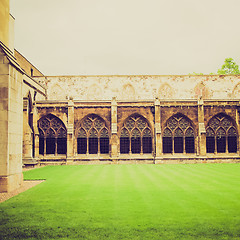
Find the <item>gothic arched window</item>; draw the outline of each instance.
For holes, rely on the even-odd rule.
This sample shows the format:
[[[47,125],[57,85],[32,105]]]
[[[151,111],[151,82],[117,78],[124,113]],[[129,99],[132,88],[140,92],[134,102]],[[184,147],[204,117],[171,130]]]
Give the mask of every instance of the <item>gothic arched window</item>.
[[[163,133],[163,153],[172,153],[172,133],[170,129],[168,128],[166,128]]]
[[[223,114],[219,114],[214,117],[209,121],[208,126],[206,130],[206,145],[207,153],[223,153],[227,152],[232,153],[236,153],[237,151],[237,131],[235,127],[233,125],[233,121]]]
[[[167,125],[163,132],[163,153],[194,153],[195,151],[195,142],[194,131],[192,126],[190,120],[189,120],[181,115],[177,115],[172,117],[167,121]]]
[[[107,129],[105,128],[103,128],[100,133],[100,153],[105,154],[109,153],[109,134]]]
[[[142,137],[143,153],[152,153],[152,140],[151,133],[150,129],[146,128],[143,132]]]
[[[77,132],[77,150],[78,154],[97,154],[99,153],[104,154],[108,154],[109,152],[109,132],[103,119],[96,115],[90,115],[82,121],[79,128],[76,132]]]
[[[82,128],[81,128],[78,133],[77,142],[77,150],[79,154],[86,154],[87,152],[87,135],[86,131]]]
[[[123,128],[121,132],[120,141],[120,153],[126,154],[129,153],[130,149],[130,136],[129,131],[125,128]]]
[[[66,154],[67,152],[67,133],[66,129],[64,125],[60,119],[52,115],[47,115],[47,116],[40,119],[38,123],[39,137],[39,154],[45,155],[46,154]]]
[[[136,115],[128,118],[125,122],[121,131],[120,138],[120,153],[123,154],[134,153],[132,154],[148,153],[152,153],[152,133],[149,126],[148,122],[142,116]]]

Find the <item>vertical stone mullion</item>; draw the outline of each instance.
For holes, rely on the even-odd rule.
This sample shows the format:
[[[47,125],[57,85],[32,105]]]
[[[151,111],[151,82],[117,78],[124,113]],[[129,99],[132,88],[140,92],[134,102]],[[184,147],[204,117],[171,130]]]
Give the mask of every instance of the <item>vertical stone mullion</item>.
[[[55,157],[57,154],[57,146],[58,148],[57,144],[58,146],[57,141],[57,137],[55,135]]]
[[[67,113],[68,115],[67,132],[67,163],[69,163],[73,162],[74,154],[73,147],[74,149],[74,103],[72,99],[71,98],[68,102],[68,109]]]
[[[131,143],[132,136],[130,134],[129,139],[130,137],[129,146],[129,154],[132,154],[132,141]]]
[[[226,153],[230,153],[228,151],[228,138],[226,133],[225,137],[226,151]]]
[[[217,138],[216,133],[214,137],[215,141],[215,149],[214,154],[217,154]]]
[[[172,154],[175,154],[174,141],[174,134],[172,137]]]
[[[198,100],[198,139],[197,144],[198,144],[197,148],[198,150],[197,154],[199,154],[201,156],[205,156],[206,154],[206,130],[204,122],[204,103],[202,97],[202,95]]]
[[[87,150],[86,155],[89,155],[89,136],[87,136]]]
[[[154,112],[155,124],[155,157],[157,158],[161,156],[162,154],[162,142],[161,125],[161,114],[160,101],[157,97],[155,100],[154,106],[155,110]]]
[[[98,135],[98,155],[100,155],[100,137]]]
[[[186,140],[184,134],[183,137],[183,153],[186,154]]]
[[[117,158],[119,153],[120,146],[119,145],[119,141],[120,143],[117,133],[117,102],[116,97],[114,97],[112,98],[111,107],[111,129],[110,146],[111,150],[110,153],[113,160]]]
[[[46,147],[47,143],[46,145],[46,139],[47,139],[45,135],[44,138],[44,156],[46,156]]]

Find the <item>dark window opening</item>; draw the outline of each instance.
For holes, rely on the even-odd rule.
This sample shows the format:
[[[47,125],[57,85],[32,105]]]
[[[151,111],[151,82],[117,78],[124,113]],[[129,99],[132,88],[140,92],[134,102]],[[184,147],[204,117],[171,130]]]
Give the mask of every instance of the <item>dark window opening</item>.
[[[142,140],[143,149],[143,153],[152,153],[152,138],[150,137],[143,137]]]
[[[101,154],[105,154],[109,153],[109,138],[105,138],[101,137],[100,140],[100,152]]]
[[[60,154],[66,154],[67,150],[67,139],[65,138],[58,138],[57,141],[57,153]]]
[[[206,137],[206,143],[207,149],[207,153],[214,153],[215,151],[215,138],[213,137]]]
[[[131,152],[134,154],[139,154],[141,151],[141,138],[139,137],[135,137],[137,138],[131,138]]]
[[[55,138],[46,138],[46,154],[55,154],[55,146],[56,148],[55,143]]]
[[[217,152],[220,153],[225,153],[226,151],[226,137],[224,136],[220,136],[222,137],[217,137]]]
[[[97,154],[98,152],[98,138],[89,138],[89,154]]]
[[[185,137],[185,149],[186,153],[194,153],[195,152],[194,149],[194,137]]]
[[[237,151],[237,137],[235,136],[229,136],[228,139],[228,149],[229,153],[236,153]]]
[[[44,137],[40,137],[39,140],[39,154],[44,155]]]
[[[174,152],[177,153],[183,153],[183,137],[174,137]]]
[[[124,154],[128,154],[130,150],[130,142],[128,137],[120,137],[120,153]]]
[[[172,138],[170,137],[163,137],[163,153],[172,153]]]
[[[87,138],[77,138],[77,148],[78,154],[86,154],[87,152]]]

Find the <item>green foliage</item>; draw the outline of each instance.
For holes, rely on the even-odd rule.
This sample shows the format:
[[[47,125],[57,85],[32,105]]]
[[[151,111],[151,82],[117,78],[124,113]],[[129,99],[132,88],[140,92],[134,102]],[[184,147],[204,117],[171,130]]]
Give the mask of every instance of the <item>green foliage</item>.
[[[69,239],[100,240],[129,239],[133,240],[176,239],[239,239],[240,235],[240,164],[223,164],[143,165],[138,165],[90,165],[68,166],[51,166],[24,172],[24,179],[47,179],[46,181],[11,199],[0,204],[0,239],[33,239]]]
[[[226,58],[224,63],[221,68],[220,70],[219,68],[217,73],[220,75],[226,75],[231,74],[235,75],[240,74],[239,67],[233,60],[232,58]]]
[[[203,73],[199,73],[193,72],[194,73],[189,73],[189,75],[205,75]]]

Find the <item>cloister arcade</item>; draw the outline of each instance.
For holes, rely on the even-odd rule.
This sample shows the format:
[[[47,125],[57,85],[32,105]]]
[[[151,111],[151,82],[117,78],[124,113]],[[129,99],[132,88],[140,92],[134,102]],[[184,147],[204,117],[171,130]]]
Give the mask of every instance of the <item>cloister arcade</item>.
[[[73,136],[73,154],[77,160],[77,156],[86,157],[90,157],[96,155],[101,156],[112,155],[111,139],[112,135],[111,130],[111,123],[107,123],[103,118],[96,114],[88,114],[75,124]],[[119,140],[117,144],[118,150],[118,156],[122,156],[127,155],[133,158],[137,155],[148,155],[154,157],[157,151],[156,136],[156,131],[151,126],[148,120],[140,114],[135,113],[127,117],[119,127],[118,125],[117,135]],[[161,142],[162,149],[161,156],[172,156],[181,154],[184,156],[196,156],[198,152],[198,130],[195,124],[188,117],[181,113],[177,113],[167,119],[165,123],[162,127]],[[238,150],[238,131],[235,121],[229,116],[223,113],[219,113],[212,117],[206,124],[206,140],[205,142],[206,154],[233,153],[237,154]],[[38,119],[39,145],[39,159],[42,156],[57,156],[68,155],[68,145],[67,128],[60,118],[52,114],[48,114]]]

